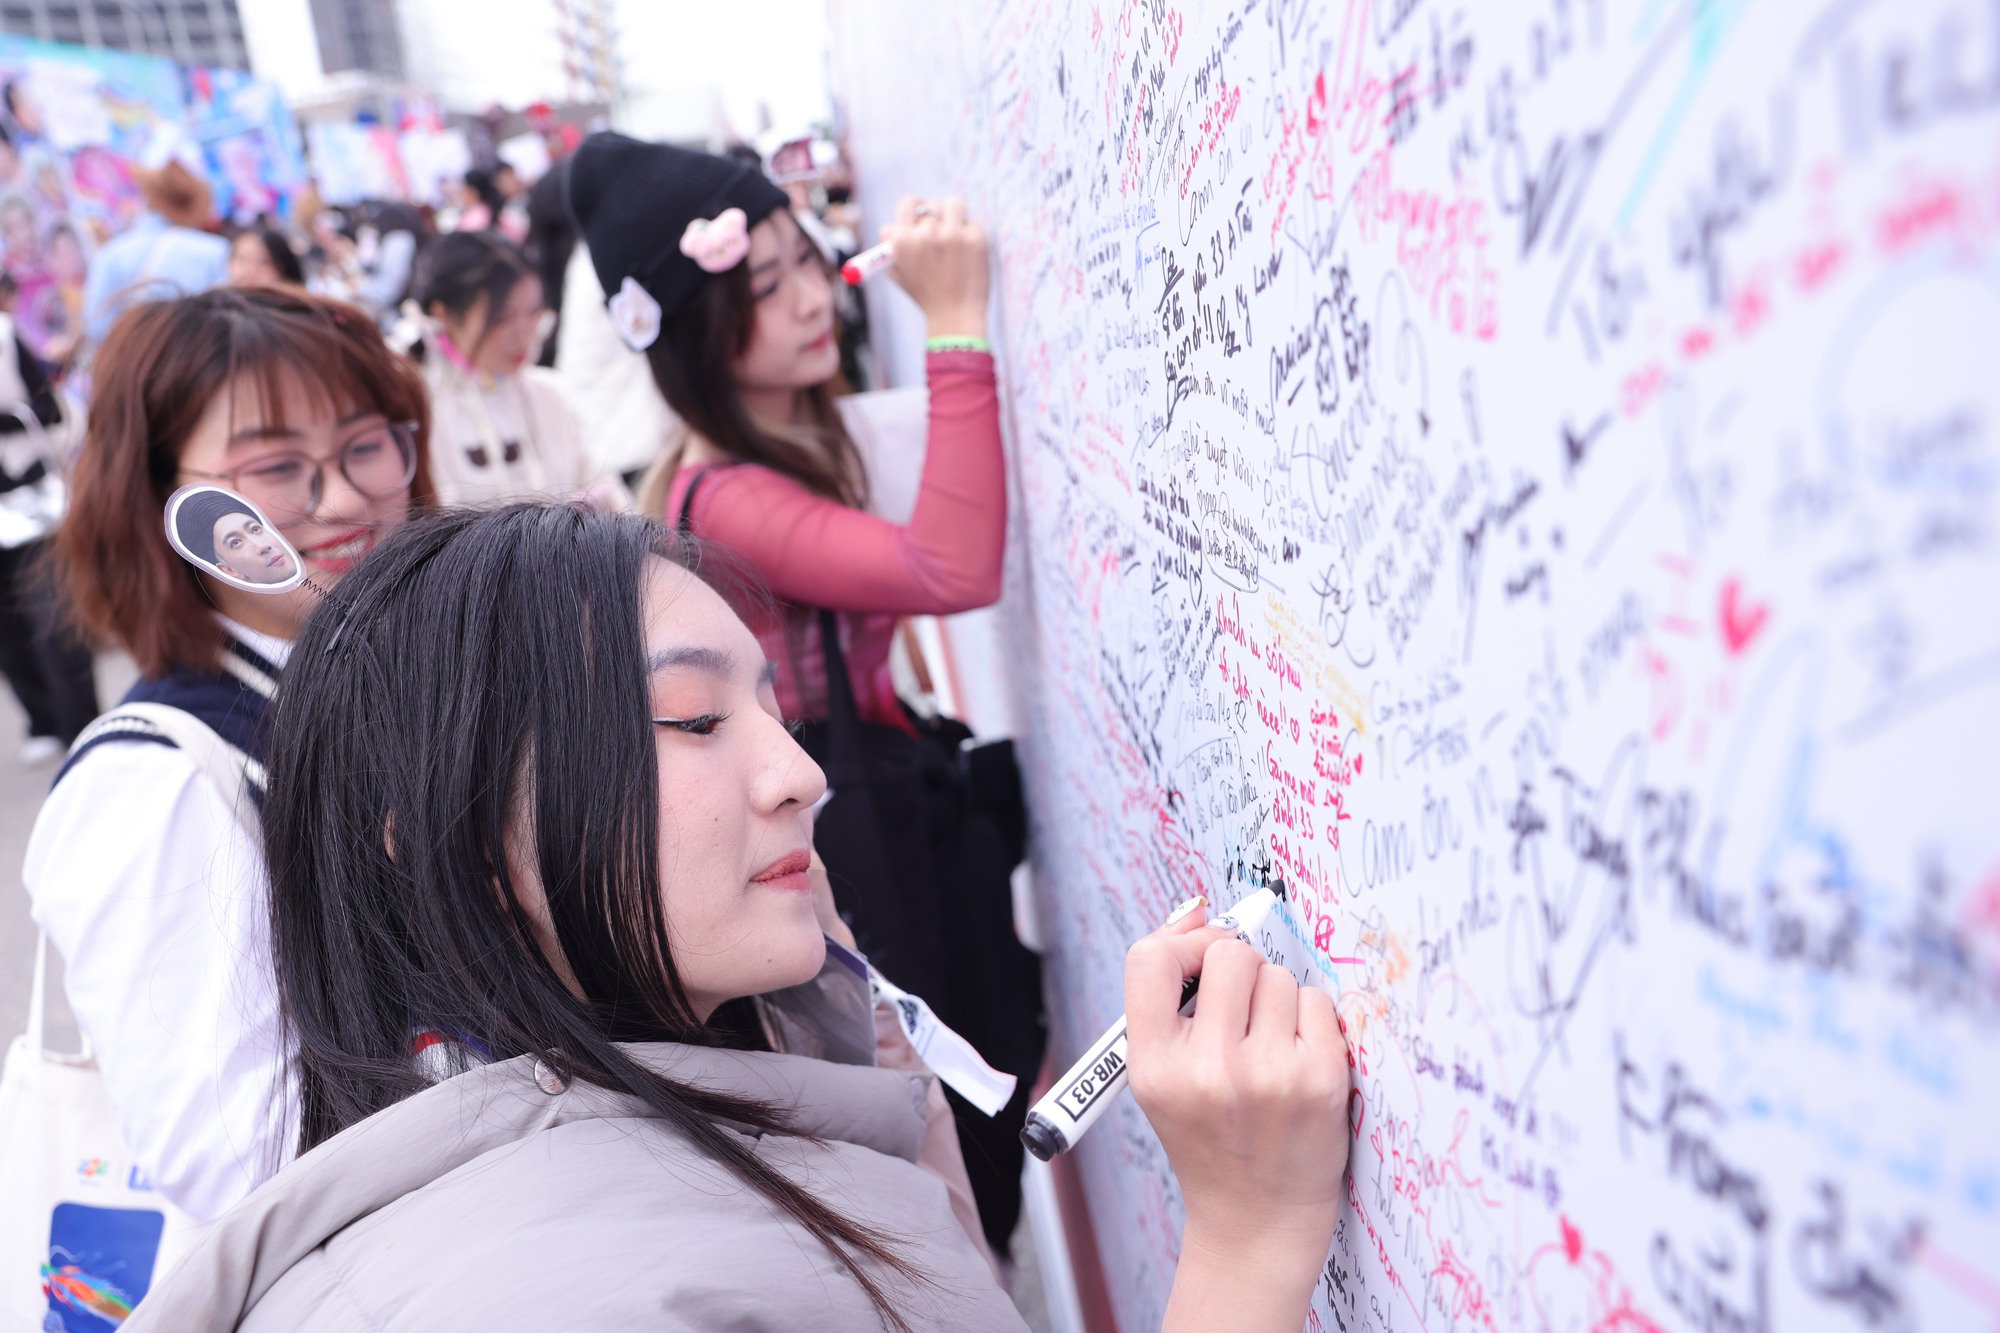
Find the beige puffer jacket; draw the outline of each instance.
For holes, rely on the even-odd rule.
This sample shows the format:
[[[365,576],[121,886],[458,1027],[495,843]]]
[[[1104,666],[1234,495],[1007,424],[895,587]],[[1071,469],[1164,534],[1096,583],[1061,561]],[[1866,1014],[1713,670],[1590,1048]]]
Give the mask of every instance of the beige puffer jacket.
[[[331,1333],[335,1330],[645,1329],[650,1330],[876,1329],[886,1326],[863,1290],[823,1246],[649,1113],[636,1099],[578,1083],[551,1096],[539,1087],[528,1059],[477,1067],[372,1117],[297,1160],[216,1223],[196,1249],[150,1292],[125,1327],[127,1333],[240,1330],[244,1333]],[[666,1076],[790,1107],[805,1137],[751,1137],[756,1153],[848,1217],[895,1236],[930,1286],[913,1286],[885,1269],[880,1276],[911,1327],[969,1333],[1026,1328],[954,1215],[944,1185],[914,1164],[924,1135],[929,1076],[786,1055],[647,1043],[626,1049]]]

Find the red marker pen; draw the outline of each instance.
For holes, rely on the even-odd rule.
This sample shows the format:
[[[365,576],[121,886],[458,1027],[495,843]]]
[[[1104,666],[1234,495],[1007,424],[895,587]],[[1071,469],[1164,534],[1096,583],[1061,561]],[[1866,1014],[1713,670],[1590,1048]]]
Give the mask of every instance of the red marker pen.
[[[888,242],[883,242],[860,253],[842,265],[841,272],[844,279],[850,286],[858,286],[868,279],[889,266],[894,260],[893,245]]]

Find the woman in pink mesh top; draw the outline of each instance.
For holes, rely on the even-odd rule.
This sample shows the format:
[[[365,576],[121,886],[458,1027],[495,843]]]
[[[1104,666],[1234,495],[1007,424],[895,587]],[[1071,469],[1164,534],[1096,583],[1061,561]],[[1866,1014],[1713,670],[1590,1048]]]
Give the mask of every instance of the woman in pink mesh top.
[[[929,443],[914,512],[906,526],[866,513],[867,477],[831,392],[839,360],[829,267],[787,209],[787,197],[752,163],[600,133],[583,144],[570,167],[570,203],[622,338],[646,355],[659,390],[687,428],[682,443],[642,486],[641,507],[672,523],[684,513],[696,536],[734,552],[760,576],[778,604],[751,622],[778,670],[778,700],[788,718],[824,719],[828,708],[818,609],[835,611],[861,720],[906,728],[887,662],[897,620],[906,615],[960,613],[998,600],[1006,518],[1004,469],[993,367],[984,336],[988,275],[984,234],[955,199],[934,206],[907,199],[886,236],[896,247],[894,275],[928,317]]]
[[[569,203],[621,339],[646,355],[653,379],[686,432],[639,489],[641,508],[743,561],[773,596],[739,609],[775,668],[776,700],[834,789],[814,833],[840,910],[874,964],[1020,1082],[998,1115],[953,1103],[984,1237],[1004,1261],[1020,1210],[1021,1127],[1029,1084],[1044,1052],[1039,961],[1014,939],[1008,875],[1021,856],[1024,821],[1011,760],[987,762],[1001,747],[961,751],[964,729],[946,719],[914,726],[894,692],[888,660],[899,617],[969,611],[999,598],[1007,498],[993,364],[984,336],[988,273],[984,236],[957,201],[905,201],[884,239],[894,242],[894,275],[928,318],[929,430],[920,486],[907,524],[867,512],[868,477],[832,393],[840,365],[830,268],[758,165],[602,133],[586,140],[570,163]],[[829,683],[828,660],[844,664],[849,691]]]

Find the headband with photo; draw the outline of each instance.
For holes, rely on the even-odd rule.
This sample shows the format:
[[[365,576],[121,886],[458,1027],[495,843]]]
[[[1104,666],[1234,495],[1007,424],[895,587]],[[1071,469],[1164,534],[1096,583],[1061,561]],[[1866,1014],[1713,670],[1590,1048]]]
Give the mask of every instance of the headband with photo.
[[[165,533],[172,547],[200,570],[237,589],[257,593],[285,593],[306,583],[302,558],[253,502],[220,485],[206,483],[184,486],[172,494],[165,507]]]

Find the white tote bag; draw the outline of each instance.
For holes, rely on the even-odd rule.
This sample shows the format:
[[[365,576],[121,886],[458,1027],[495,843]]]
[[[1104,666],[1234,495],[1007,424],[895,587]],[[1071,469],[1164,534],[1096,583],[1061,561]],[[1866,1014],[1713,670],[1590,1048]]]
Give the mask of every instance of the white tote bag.
[[[27,1031],[13,1040],[0,1075],[0,1333],[102,1333],[121,1324],[148,1289],[193,1245],[199,1226],[152,1188],[130,1153],[88,1046],[76,1055],[47,1051],[44,1030],[47,940],[38,941]],[[79,745],[109,729],[151,730],[168,736],[204,770],[248,827],[256,829],[244,779],[250,760],[190,714],[159,705],[125,705],[100,719],[79,740]]]
[[[130,1155],[90,1051],[62,1055],[45,1049],[43,1029],[47,944],[38,942],[27,1032],[12,1040],[0,1078],[0,1328],[97,1333],[121,1324],[141,1296],[191,1242],[195,1224],[152,1188]]]

